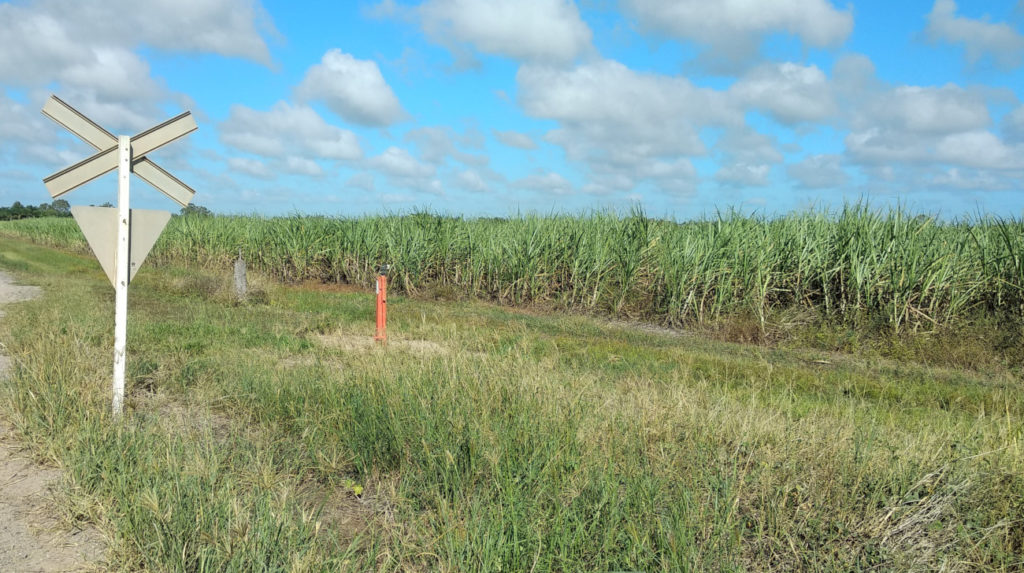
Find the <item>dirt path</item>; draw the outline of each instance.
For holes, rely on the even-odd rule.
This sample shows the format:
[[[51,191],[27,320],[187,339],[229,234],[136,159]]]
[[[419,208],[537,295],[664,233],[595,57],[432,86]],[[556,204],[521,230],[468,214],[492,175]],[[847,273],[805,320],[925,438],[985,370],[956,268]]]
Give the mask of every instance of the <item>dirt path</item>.
[[[13,573],[82,571],[100,570],[104,547],[99,533],[93,529],[80,529],[69,531],[63,528],[53,504],[51,491],[60,481],[61,471],[35,464],[16,440],[10,424],[0,417],[0,571]],[[11,276],[0,270],[0,320],[4,317],[3,304],[25,300],[38,296],[39,287],[14,285]],[[0,352],[0,379],[5,377],[10,367],[10,360]]]

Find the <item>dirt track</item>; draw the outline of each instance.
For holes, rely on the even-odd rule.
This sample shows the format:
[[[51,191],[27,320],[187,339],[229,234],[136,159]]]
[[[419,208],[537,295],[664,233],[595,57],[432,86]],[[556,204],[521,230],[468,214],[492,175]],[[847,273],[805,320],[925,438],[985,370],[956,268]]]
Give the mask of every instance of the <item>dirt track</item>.
[[[62,526],[52,501],[52,489],[60,482],[61,472],[57,469],[44,467],[33,462],[18,442],[8,421],[0,418],[0,571],[16,573],[80,571],[101,570],[104,546],[100,535],[93,529],[69,530]],[[38,287],[14,285],[9,275],[0,270],[0,321],[5,314],[1,305],[33,298],[41,292]],[[0,379],[5,378],[11,366],[9,358],[2,353],[3,346],[0,340]]]

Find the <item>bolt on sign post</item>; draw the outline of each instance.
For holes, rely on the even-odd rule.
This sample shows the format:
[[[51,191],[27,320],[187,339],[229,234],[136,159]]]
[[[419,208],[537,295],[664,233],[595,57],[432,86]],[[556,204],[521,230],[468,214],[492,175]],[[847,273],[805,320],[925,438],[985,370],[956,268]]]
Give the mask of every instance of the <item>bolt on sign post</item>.
[[[183,207],[189,204],[196,192],[148,159],[145,155],[199,128],[188,111],[135,136],[115,136],[55,96],[51,96],[42,109],[42,113],[64,127],[97,150],[96,154],[43,180],[52,198],[57,198],[88,182],[116,169],[118,173],[118,206],[114,208],[73,206],[71,212],[115,289],[115,327],[112,410],[116,418],[122,414],[125,374],[127,315],[127,287],[171,217],[168,211],[130,209],[129,192],[130,174],[134,173]]]
[[[376,332],[373,340],[383,344],[386,343],[386,315],[387,311],[386,302],[387,294],[387,276],[389,269],[389,265],[383,265],[379,270],[376,285],[377,304],[376,307]]]

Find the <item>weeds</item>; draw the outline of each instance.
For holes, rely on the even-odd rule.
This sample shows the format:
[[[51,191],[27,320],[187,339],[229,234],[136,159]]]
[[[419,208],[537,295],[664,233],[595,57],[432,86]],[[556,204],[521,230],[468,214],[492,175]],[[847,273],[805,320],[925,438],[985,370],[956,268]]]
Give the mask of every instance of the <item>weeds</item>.
[[[3,258],[45,288],[45,298],[12,306],[0,328],[15,362],[14,377],[3,386],[5,408],[27,440],[67,468],[72,503],[114,540],[109,558],[114,569],[173,571],[222,570],[314,571],[327,570],[551,571],[602,570],[690,571],[914,569],[1013,570],[1024,566],[1021,378],[1010,371],[989,373],[854,356],[819,358],[812,351],[735,345],[605,324],[587,318],[525,314],[476,303],[430,303],[395,295],[390,299],[394,344],[385,348],[336,342],[372,330],[372,295],[266,285],[268,304],[236,305],[223,295],[216,273],[165,264],[139,272],[130,297],[128,410],[122,423],[109,420],[110,288],[100,270],[69,272],[81,258],[6,239]],[[639,229],[634,249],[653,257],[651,230]],[[635,286],[652,280],[642,266],[628,276]],[[600,272],[575,296],[592,297]],[[524,296],[543,288],[545,278],[520,291]],[[549,249],[538,232],[537,256]],[[426,217],[415,226],[440,224]]]

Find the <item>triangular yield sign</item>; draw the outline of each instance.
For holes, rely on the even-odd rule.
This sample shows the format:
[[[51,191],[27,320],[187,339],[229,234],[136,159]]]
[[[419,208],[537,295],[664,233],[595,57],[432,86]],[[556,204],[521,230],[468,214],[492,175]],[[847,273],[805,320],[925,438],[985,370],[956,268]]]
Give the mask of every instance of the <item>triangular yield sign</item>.
[[[118,220],[118,208],[73,206],[71,212],[112,284],[116,286],[116,261]],[[129,227],[130,231],[129,247],[130,251],[130,264],[129,283],[134,276],[171,217],[171,213],[167,211],[153,210],[130,209]]]

